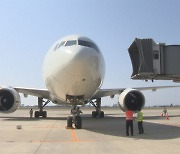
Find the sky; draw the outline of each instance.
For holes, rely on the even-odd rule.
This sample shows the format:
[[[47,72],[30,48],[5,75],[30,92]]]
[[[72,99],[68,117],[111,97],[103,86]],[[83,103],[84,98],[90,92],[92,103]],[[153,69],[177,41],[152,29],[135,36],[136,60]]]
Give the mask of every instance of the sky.
[[[131,80],[132,66],[128,52],[128,48],[135,38],[152,38],[157,42],[169,44],[180,44],[180,18],[180,0],[153,0],[149,1],[139,0],[134,1],[132,0],[50,0],[1,0],[0,3],[0,85],[16,87],[21,87],[46,88],[42,76],[42,66],[44,57],[52,44],[59,39],[67,35],[76,34],[84,35],[92,39],[98,45],[102,52],[106,63],[106,73],[104,83],[102,88],[116,88],[152,86],[179,85],[170,81],[163,81],[147,82],[140,80]],[[174,89],[165,89],[154,92],[148,91],[143,92],[146,98],[146,106],[163,105],[168,105],[172,104],[180,105],[180,97],[179,99],[180,88]],[[30,96],[25,99],[22,96],[22,104],[29,105],[33,105],[37,103],[37,99]],[[108,105],[117,104],[118,96],[113,99],[107,98],[103,100],[102,105]]]

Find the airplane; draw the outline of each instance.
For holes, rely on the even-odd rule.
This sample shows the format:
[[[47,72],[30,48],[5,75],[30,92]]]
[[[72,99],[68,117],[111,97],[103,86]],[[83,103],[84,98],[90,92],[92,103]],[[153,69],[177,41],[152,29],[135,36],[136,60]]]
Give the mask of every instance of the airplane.
[[[102,54],[99,48],[94,41],[87,37],[79,35],[69,35],[59,40],[52,45],[47,53],[44,60],[43,67],[43,78],[47,89],[26,88],[22,87],[10,87],[4,86],[0,87],[0,112],[5,113],[11,113],[17,110],[21,102],[19,93],[23,93],[25,97],[29,95],[38,97],[38,105],[39,111],[35,111],[35,118],[41,117],[46,118],[48,113],[42,109],[51,101],[55,104],[67,104],[72,105],[71,116],[67,116],[67,127],[71,128],[74,123],[76,129],[82,129],[82,119],[79,113],[79,109],[78,105],[82,105],[90,103],[94,106],[96,110],[91,112],[93,118],[97,117],[102,118],[104,117],[104,113],[101,109],[101,98],[103,97],[110,96],[112,99],[116,94],[120,94],[119,95],[118,105],[122,111],[131,110],[136,111],[143,108],[145,104],[145,97],[141,91],[150,89],[153,90],[164,88],[179,87],[177,86],[171,86],[149,87],[128,88],[110,89],[100,89],[103,83],[105,75],[105,62]]]

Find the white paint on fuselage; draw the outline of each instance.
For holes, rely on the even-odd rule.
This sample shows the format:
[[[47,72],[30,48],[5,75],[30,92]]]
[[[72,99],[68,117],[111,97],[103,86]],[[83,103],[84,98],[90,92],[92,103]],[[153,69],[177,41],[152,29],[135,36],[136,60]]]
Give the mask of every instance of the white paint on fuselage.
[[[101,52],[91,48],[79,45],[68,46],[64,46],[59,48],[55,51],[54,49],[57,43],[64,41],[73,40],[77,40],[79,39],[91,42],[95,44],[93,41],[86,37],[76,35],[72,35],[64,38],[58,41],[51,47],[46,56],[44,61],[43,70],[43,77],[46,85],[53,97],[61,101],[66,101],[66,95],[70,95],[75,96],[84,95],[85,100],[89,99],[95,94],[102,84],[104,78],[105,72],[105,66],[104,59]],[[55,103],[60,103],[59,101]]]

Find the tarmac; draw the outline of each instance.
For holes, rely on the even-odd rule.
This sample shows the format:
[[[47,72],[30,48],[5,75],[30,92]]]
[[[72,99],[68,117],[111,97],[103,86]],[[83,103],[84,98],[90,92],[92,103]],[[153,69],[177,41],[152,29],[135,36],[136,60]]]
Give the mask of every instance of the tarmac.
[[[80,108],[83,112],[82,117],[83,122],[82,125],[82,129],[66,129],[67,117],[70,112],[70,108],[54,109],[47,109],[48,115],[47,119],[39,118],[41,119],[29,118],[29,109],[20,109],[10,114],[0,114],[0,153],[9,154],[60,154],[58,153],[72,154],[76,153],[81,154],[92,154],[96,153],[101,154],[114,154],[118,153],[127,154],[170,154],[180,154],[180,108],[168,108],[169,120],[165,117],[161,117],[162,108],[143,109],[144,117],[144,122],[143,122],[145,134],[138,134],[137,125],[136,121],[134,121],[134,136],[126,136],[125,131],[125,115],[119,108],[104,108],[105,116],[103,119],[91,118],[92,108]]]

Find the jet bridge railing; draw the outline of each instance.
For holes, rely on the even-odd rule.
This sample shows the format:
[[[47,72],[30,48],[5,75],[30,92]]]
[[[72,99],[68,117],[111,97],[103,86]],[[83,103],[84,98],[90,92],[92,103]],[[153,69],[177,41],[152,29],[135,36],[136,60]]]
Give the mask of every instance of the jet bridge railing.
[[[172,80],[175,82],[179,82],[180,80],[180,45],[165,45],[165,43],[157,43],[152,39],[140,39],[136,38],[133,42],[128,49],[128,50],[132,64],[133,71],[131,77],[132,79],[147,80]]]

